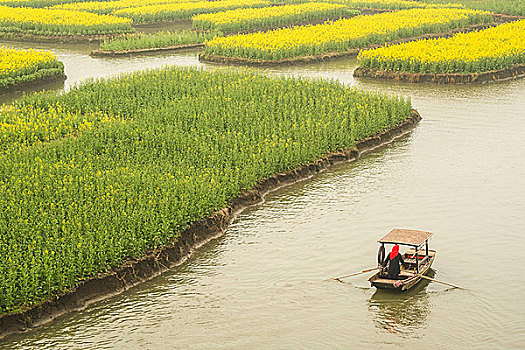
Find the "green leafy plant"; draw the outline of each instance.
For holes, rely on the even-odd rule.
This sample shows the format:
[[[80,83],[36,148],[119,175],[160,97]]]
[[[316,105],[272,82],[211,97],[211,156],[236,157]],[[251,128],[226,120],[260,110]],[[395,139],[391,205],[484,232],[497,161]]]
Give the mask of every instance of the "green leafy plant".
[[[285,171],[322,157],[326,152],[350,148],[359,140],[378,133],[405,120],[412,113],[409,100],[354,89],[335,82],[287,77],[273,78],[253,74],[221,71],[208,72],[189,68],[168,68],[160,70],[137,72],[119,78],[87,82],[63,94],[40,94],[28,97],[0,112],[0,312],[11,312],[66,290],[82,281],[119,265],[127,258],[141,256],[149,249],[164,245],[190,224],[225,206],[229,200],[271,175]]]

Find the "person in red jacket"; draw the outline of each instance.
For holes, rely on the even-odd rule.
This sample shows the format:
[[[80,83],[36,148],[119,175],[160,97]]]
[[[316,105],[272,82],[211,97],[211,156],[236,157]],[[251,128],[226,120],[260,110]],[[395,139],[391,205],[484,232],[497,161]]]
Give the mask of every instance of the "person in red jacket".
[[[401,254],[399,252],[399,245],[395,245],[392,249],[392,250],[387,256],[383,263],[383,267],[386,267],[388,263],[388,278],[391,279],[398,279],[400,272],[400,263],[404,265],[404,261]]]

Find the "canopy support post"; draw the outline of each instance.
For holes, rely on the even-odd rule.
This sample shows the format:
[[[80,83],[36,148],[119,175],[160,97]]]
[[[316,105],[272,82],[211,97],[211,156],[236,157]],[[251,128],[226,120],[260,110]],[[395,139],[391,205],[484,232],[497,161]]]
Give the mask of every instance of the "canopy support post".
[[[415,250],[415,255],[416,269],[416,273],[419,274],[419,266],[418,251],[418,247],[416,247]]]
[[[426,246],[426,256],[429,256],[429,251],[428,240],[425,242]]]

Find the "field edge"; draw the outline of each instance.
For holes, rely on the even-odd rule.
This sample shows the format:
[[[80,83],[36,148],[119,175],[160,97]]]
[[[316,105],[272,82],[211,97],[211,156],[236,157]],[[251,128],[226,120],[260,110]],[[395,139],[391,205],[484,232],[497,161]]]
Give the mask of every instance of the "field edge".
[[[392,80],[397,82],[418,83],[453,84],[478,84],[494,82],[520,78],[525,76],[525,64],[517,65],[507,68],[496,70],[483,72],[469,73],[419,73],[396,71],[381,70],[373,68],[359,67],[354,70],[353,76],[360,78],[380,79],[385,80]]]
[[[99,49],[91,51],[90,56],[95,57],[112,57],[128,55],[149,53],[162,52],[176,51],[193,49],[204,48],[204,43],[196,43],[194,44],[188,44],[176,45],[164,47],[147,48],[124,50],[115,50],[117,51],[103,50]]]

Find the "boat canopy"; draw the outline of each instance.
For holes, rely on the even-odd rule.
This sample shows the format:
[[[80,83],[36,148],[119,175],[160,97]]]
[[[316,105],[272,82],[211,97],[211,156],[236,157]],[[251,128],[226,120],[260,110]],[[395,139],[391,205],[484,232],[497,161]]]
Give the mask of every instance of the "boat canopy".
[[[423,231],[406,229],[394,229],[378,241],[379,243],[386,244],[400,244],[413,246],[418,247],[425,243],[433,234],[433,233]]]

